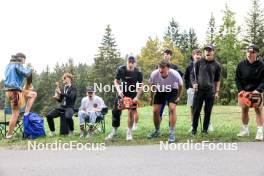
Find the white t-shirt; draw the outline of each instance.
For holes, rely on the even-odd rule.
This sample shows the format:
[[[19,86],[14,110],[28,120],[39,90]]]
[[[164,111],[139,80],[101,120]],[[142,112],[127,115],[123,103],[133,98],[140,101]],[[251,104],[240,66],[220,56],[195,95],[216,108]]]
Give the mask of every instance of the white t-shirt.
[[[82,98],[80,110],[86,109],[86,112],[90,112],[93,111],[93,108],[103,109],[101,108],[105,107],[105,104],[102,98],[98,96],[95,95],[92,100],[88,99],[90,98],[86,96],[87,97]]]

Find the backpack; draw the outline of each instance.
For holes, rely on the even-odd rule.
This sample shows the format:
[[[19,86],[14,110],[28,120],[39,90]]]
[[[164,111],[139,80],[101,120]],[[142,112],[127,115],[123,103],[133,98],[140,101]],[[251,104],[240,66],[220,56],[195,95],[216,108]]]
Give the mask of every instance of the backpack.
[[[39,137],[45,136],[44,123],[44,118],[35,113],[29,113],[28,115],[24,116],[23,120],[24,132],[23,134],[24,138],[31,139],[35,139]]]

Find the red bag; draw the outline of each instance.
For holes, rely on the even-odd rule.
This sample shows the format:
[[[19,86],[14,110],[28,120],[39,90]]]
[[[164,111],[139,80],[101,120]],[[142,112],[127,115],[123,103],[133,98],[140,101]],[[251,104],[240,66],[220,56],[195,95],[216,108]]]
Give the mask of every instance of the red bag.
[[[252,107],[256,108],[262,106],[262,94],[258,93],[247,92],[243,92],[241,93],[240,93],[238,97],[239,101],[242,105],[244,105],[248,107]]]

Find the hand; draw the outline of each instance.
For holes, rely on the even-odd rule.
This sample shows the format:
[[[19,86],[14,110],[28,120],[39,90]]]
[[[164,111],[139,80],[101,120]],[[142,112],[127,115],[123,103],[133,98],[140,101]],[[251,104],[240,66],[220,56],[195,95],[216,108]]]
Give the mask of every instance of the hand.
[[[216,92],[215,95],[215,100],[218,100],[219,98],[219,92]]]
[[[176,102],[175,100],[176,105],[180,100],[180,97],[177,97]]]
[[[121,98],[125,97],[124,96],[123,92],[119,91],[121,92],[118,92],[118,96]]]
[[[238,95],[238,96],[242,95],[245,91],[243,91],[243,90],[239,92]]]
[[[59,94],[61,94],[61,92],[59,88],[56,88],[56,92]]]
[[[256,90],[255,89],[252,93],[256,94],[260,94],[260,92]]]
[[[198,84],[193,84],[193,88],[196,92],[198,89]]]
[[[138,100],[138,98],[136,97],[132,100],[133,102],[133,103],[137,104]]]

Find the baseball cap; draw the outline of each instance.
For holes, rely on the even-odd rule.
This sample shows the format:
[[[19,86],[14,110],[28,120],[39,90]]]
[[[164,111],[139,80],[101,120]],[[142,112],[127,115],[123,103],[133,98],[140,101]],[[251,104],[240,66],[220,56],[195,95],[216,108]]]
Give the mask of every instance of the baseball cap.
[[[95,92],[94,87],[90,86],[86,88],[86,92]]]
[[[205,50],[209,49],[214,51],[214,46],[210,44],[208,46],[207,44],[204,48],[204,50]]]
[[[136,58],[133,56],[128,56],[127,59],[127,61],[136,62]]]
[[[255,52],[259,53],[259,47],[256,45],[250,45],[247,50],[249,52]]]
[[[17,58],[21,57],[22,58],[26,58],[26,55],[20,52],[18,53],[16,53],[15,57]]]

